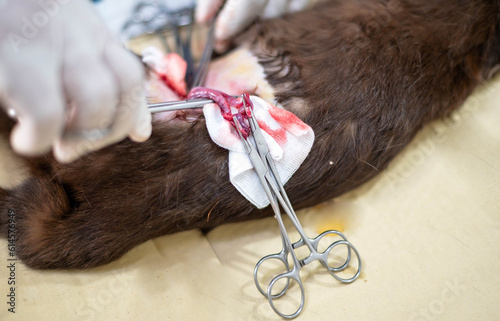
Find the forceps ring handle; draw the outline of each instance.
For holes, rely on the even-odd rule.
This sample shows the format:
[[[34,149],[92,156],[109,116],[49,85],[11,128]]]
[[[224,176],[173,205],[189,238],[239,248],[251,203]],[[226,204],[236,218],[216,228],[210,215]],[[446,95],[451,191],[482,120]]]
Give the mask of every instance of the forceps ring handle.
[[[304,307],[305,301],[305,293],[303,285],[299,275],[299,269],[298,271],[295,266],[291,271],[281,274],[275,277],[270,283],[268,287],[268,292],[267,296],[270,305],[275,312],[282,317],[288,319],[292,319],[296,317],[300,314]],[[274,286],[277,282],[283,278],[287,278],[287,288],[291,279],[297,282],[300,288],[301,292],[301,299],[299,308],[293,313],[289,314],[285,314],[278,310],[274,303],[274,299],[278,298],[271,294]]]
[[[324,264],[330,271],[334,272],[338,272],[342,271],[347,268],[350,263],[351,259],[351,252],[352,244],[347,244],[347,256],[345,262],[340,266],[334,267],[330,267],[328,263],[328,257],[331,251],[335,246],[332,247],[331,245],[336,243],[332,243],[326,250],[318,254],[324,257],[319,261],[325,261],[326,265]],[[308,240],[312,245],[317,252],[319,244],[324,237],[330,235],[336,235],[341,237],[343,241],[348,241],[346,237],[340,232],[336,230],[327,230],[322,233],[314,238]],[[302,239],[297,242],[293,244],[294,248],[295,249],[305,244],[305,243]]]
[[[324,267],[328,270],[333,277],[339,281],[345,283],[350,283],[356,280],[359,276],[361,271],[362,265],[361,261],[360,256],[356,248],[348,241],[344,239],[345,240],[339,240],[331,244],[323,253],[324,257],[320,261]],[[349,251],[349,255],[345,262],[342,266],[335,268],[328,266],[328,256],[333,249],[339,245],[346,245]],[[355,253],[358,263],[358,267],[356,273],[350,278],[342,278],[337,276],[335,272],[341,272],[348,267],[351,259],[350,250],[351,250]]]
[[[254,269],[254,274],[253,272],[254,280],[255,284],[260,293],[267,297],[269,296],[269,292],[265,292],[260,285],[258,277],[258,272],[261,265],[265,262],[272,259],[281,261],[285,265],[287,273],[291,270],[287,258],[287,254],[285,250],[278,253],[265,256],[259,260]],[[288,289],[290,283],[290,279],[287,279],[287,282],[283,289],[280,293],[276,294],[270,294],[274,298],[278,298],[284,295]]]
[[[338,272],[342,271],[349,266],[351,259],[351,248],[353,248],[352,244],[348,243],[350,244],[346,244],[348,253],[347,252],[347,257],[343,265],[336,267],[330,267],[327,263],[328,269],[332,272]],[[320,242],[322,238],[328,235],[332,234],[340,236],[344,241],[348,242],[347,238],[340,232],[335,230],[329,230],[322,233],[318,236],[315,238],[316,246]],[[325,259],[327,260],[329,254],[334,247],[335,246],[330,246],[335,243],[332,243],[324,252],[328,252]],[[358,260],[359,260],[359,256],[357,255]]]

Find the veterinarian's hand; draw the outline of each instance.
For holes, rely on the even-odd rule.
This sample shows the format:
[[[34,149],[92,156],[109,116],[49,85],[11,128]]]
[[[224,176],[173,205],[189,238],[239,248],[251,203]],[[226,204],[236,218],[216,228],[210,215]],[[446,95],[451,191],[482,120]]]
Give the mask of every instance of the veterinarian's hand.
[[[254,0],[250,1],[234,0],[197,0],[196,16],[196,20],[201,23],[208,22],[220,11],[217,20],[215,33],[219,46],[223,46],[224,43],[229,41],[233,37],[258,18],[272,18],[277,17],[289,12],[298,11],[304,9],[311,0]]]
[[[12,148],[18,153],[29,156],[39,155],[52,149],[58,161],[69,162],[89,152],[119,141],[128,136],[135,141],[145,141],[151,134],[151,116],[147,108],[142,86],[143,70],[141,63],[111,35],[89,1],[17,0],[0,1],[0,105],[11,114],[15,114],[18,121],[10,136]]]

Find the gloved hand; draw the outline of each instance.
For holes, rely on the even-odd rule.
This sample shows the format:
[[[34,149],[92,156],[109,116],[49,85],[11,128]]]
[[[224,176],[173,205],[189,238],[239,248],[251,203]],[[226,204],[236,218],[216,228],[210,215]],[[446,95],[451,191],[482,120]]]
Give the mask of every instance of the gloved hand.
[[[132,140],[140,142],[148,139],[151,133],[151,116],[148,110],[143,89],[143,69],[141,63],[111,35],[89,1],[81,0],[0,0],[0,105],[11,114],[15,114],[18,121],[10,136],[12,148],[20,154],[32,156],[47,152],[52,146],[55,158],[62,162],[69,162],[89,152],[119,141],[128,135]]]
[[[222,44],[226,42],[231,38],[240,32],[257,18],[274,18],[289,12],[298,11],[304,9],[311,0],[253,0],[249,1],[235,0],[197,0],[196,17],[197,22],[204,23],[209,21],[220,11],[217,19],[215,35],[218,42]]]

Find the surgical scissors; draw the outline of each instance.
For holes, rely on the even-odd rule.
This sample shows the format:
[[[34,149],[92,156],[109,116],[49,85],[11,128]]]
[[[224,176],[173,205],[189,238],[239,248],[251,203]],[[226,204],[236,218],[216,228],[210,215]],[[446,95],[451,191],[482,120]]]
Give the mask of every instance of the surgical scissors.
[[[243,103],[255,145],[251,141],[244,133],[238,119],[234,116],[235,127],[242,141],[252,163],[255,171],[264,189],[279,225],[283,245],[283,249],[278,253],[265,256],[257,263],[254,272],[254,279],[257,289],[268,298],[269,303],[274,311],[283,318],[296,318],[304,308],[305,300],[305,291],[300,275],[300,270],[306,265],[318,259],[334,278],[344,283],[351,283],[359,277],[361,269],[361,261],[358,251],[346,238],[341,232],[333,230],[326,231],[314,238],[309,238],[303,229],[288,198],[273,161],[261,130],[254,116],[248,96],[243,95]],[[283,313],[276,307],[274,300],[283,296],[289,288],[290,281],[294,281],[299,285],[301,293],[300,305],[294,313],[288,314]],[[274,277],[269,284],[266,292],[260,285],[258,278],[259,269],[263,263],[272,259],[277,259],[285,265],[286,271]],[[328,257],[332,250],[339,245],[347,246],[347,257],[344,263],[337,267],[331,267],[328,262]],[[280,204],[300,236],[300,240],[292,245],[281,216]],[[356,273],[350,278],[342,278],[335,274],[346,269],[351,262],[351,250],[356,254],[358,265]],[[334,234],[343,238],[332,243],[322,252],[318,252],[318,245],[325,236]],[[306,245],[310,253],[307,257],[299,260],[294,250]],[[279,293],[273,295],[273,288],[281,280],[286,280],[284,287]],[[289,255],[291,259],[291,268],[288,259]]]

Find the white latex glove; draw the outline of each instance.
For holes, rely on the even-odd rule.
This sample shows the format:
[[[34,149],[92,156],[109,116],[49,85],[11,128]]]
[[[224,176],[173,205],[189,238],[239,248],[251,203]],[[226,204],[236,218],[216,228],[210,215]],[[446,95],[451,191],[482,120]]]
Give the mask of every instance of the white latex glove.
[[[128,135],[132,140],[140,142],[148,139],[151,133],[151,118],[143,91],[143,68],[139,60],[122,47],[121,43],[111,35],[88,0],[0,0],[0,105],[19,119],[10,137],[12,147],[18,153],[29,156],[39,155],[53,148],[54,155],[60,162],[69,162],[89,152],[119,141]]]
[[[308,0],[251,0],[247,1],[239,0],[197,0],[196,17],[197,22],[202,23],[210,21],[220,9],[220,12],[217,19],[215,35],[219,43],[224,43],[237,34],[259,17],[264,18],[272,18],[277,17],[289,12],[298,11],[304,9],[310,1]]]

